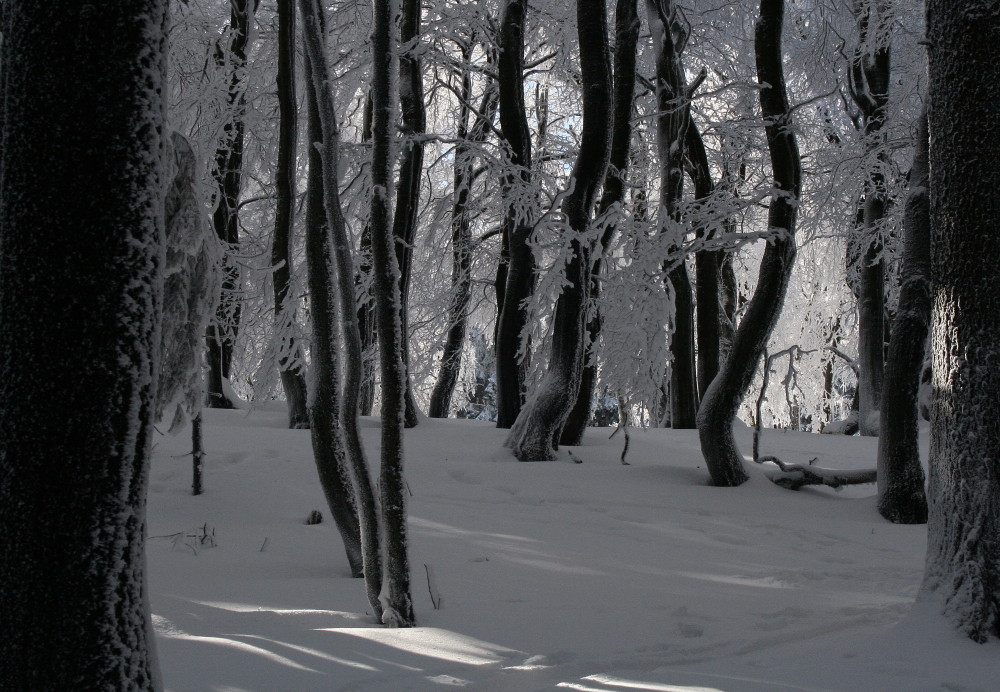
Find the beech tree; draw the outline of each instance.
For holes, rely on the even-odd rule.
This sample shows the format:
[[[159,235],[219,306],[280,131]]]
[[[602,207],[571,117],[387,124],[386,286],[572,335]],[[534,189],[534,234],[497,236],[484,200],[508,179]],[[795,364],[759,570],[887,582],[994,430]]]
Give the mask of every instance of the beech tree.
[[[1000,299],[996,289],[996,269],[1000,264],[1000,200],[996,193],[1000,180],[1000,123],[994,91],[1000,72],[995,53],[1000,37],[1000,5],[984,0],[929,0],[927,6],[930,160],[931,274],[934,290],[932,357],[934,399],[931,422],[928,551],[921,597],[940,610],[953,625],[978,643],[1000,636],[1000,504],[1000,428],[996,419],[996,403],[1000,396]]]
[[[164,253],[164,199],[167,183],[164,167],[167,2],[150,1],[77,7],[58,3],[4,2],[2,9],[2,99],[0,107],[0,411],[0,591],[0,688],[7,690],[158,690],[144,558],[146,490],[158,372]]]

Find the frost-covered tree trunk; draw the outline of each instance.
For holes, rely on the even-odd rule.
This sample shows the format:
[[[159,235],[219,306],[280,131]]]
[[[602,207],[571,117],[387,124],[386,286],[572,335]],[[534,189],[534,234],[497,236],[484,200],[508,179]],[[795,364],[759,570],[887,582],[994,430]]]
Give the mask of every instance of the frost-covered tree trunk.
[[[300,363],[299,347],[291,335],[294,319],[294,299],[289,299],[292,272],[291,241],[293,222],[293,203],[295,195],[297,112],[294,69],[295,51],[295,0],[278,0],[278,59],[277,82],[279,106],[279,130],[277,162],[275,173],[276,203],[274,231],[271,254],[275,325],[279,340],[284,342],[279,347],[278,368],[288,407],[289,427],[294,429],[308,427],[307,396],[305,378]]]
[[[392,152],[395,124],[396,53],[397,49],[394,22],[397,5],[396,0],[374,0],[372,31],[372,156],[371,161],[372,189],[370,218],[374,287],[380,351],[381,401],[381,456],[380,489],[384,576],[380,600],[383,606],[383,622],[391,626],[408,627],[415,624],[411,594],[407,541],[405,480],[403,473],[403,435],[405,406],[406,374],[403,356],[399,270],[395,250],[390,196],[393,164]]]
[[[925,347],[929,331],[933,299],[930,280],[930,221],[929,214],[927,121],[925,112],[921,117],[910,176],[910,188],[903,225],[904,246],[898,307],[892,329],[884,381],[885,387],[880,414],[877,472],[878,482],[878,510],[883,517],[896,523],[924,523],[927,519],[927,504],[918,445],[918,398]]]
[[[239,246],[238,206],[242,185],[246,105],[245,90],[247,51],[252,20],[259,0],[230,0],[231,10],[228,49],[216,45],[215,61],[228,70],[227,120],[223,127],[222,137],[216,152],[214,176],[217,187],[218,200],[213,215],[213,225],[219,239],[225,248],[221,293],[214,320],[207,329],[208,359],[209,370],[207,405],[214,408],[232,408],[233,404],[224,390],[223,381],[230,377],[233,352],[240,321],[241,305],[239,295],[240,269],[233,257]]]
[[[598,216],[615,213],[621,214],[621,207],[625,200],[629,154],[631,145],[636,75],[636,52],[641,23],[638,16],[637,0],[617,0],[615,19],[613,127],[609,167],[598,209]],[[597,369],[595,360],[591,354],[584,366],[579,393],[562,433],[560,443],[571,446],[580,444],[586,427],[590,421],[592,400],[597,380]],[[591,302],[596,305],[600,293],[604,253],[606,253],[617,231],[617,223],[612,219],[601,235],[600,255],[594,261],[591,276]],[[602,325],[600,313],[595,308],[587,326],[587,343],[593,348],[599,338]]]
[[[393,219],[393,232],[396,239],[395,250],[399,272],[400,315],[403,340],[401,344],[403,362],[406,369],[405,394],[405,424],[408,428],[418,425],[418,411],[412,392],[412,384],[409,371],[408,314],[409,284],[412,269],[413,243],[416,235],[419,207],[424,145],[421,138],[426,128],[422,67],[419,42],[421,18],[421,0],[403,0],[400,27],[399,82],[401,121],[401,132],[403,136],[403,149],[400,159],[395,213]]]
[[[612,112],[611,56],[608,41],[604,0],[577,0],[577,19],[580,53],[583,94],[583,118],[580,148],[570,179],[571,188],[561,207],[572,233],[571,254],[566,267],[566,284],[557,301],[553,322],[551,354],[547,371],[519,415],[506,442],[520,461],[553,460],[559,437],[578,394],[586,344],[585,333],[589,296],[592,243],[584,238],[590,224],[599,188],[603,182],[610,155]]]
[[[782,63],[781,40],[785,0],[761,0],[759,17],[755,29],[755,48],[761,107],[771,161],[775,189],[769,206],[768,228],[773,237],[767,244],[761,262],[756,290],[735,333],[730,351],[703,399],[697,421],[702,451],[713,485],[729,487],[740,485],[748,479],[732,430],[736,414],[749,386],[781,310],[796,252],[794,232],[801,186],[801,167],[798,147],[793,131]]]
[[[997,403],[1000,397],[1000,295],[995,284],[1000,260],[1000,198],[1000,120],[994,91],[1000,79],[996,48],[1000,43],[1000,5],[987,0],[927,1],[930,109],[931,273],[935,299],[932,319],[933,405],[931,426],[928,549],[922,597],[941,609],[953,625],[977,642],[1000,636],[1000,429],[997,423]]]
[[[353,493],[342,424],[341,367],[337,346],[339,342],[334,251],[326,210],[323,153],[312,143],[308,148],[309,166],[306,194],[305,244],[312,329],[311,358],[308,407],[313,451],[322,489],[344,544],[352,576],[363,576],[363,561],[360,522]],[[308,116],[308,135],[310,143],[323,142],[323,131],[311,61],[306,59],[305,69]]]
[[[332,89],[332,76],[325,57],[325,24],[322,6],[318,0],[301,0],[303,19],[303,34],[311,80],[310,89],[312,95],[311,116],[316,116],[310,131],[312,148],[319,151],[322,174],[322,200],[327,232],[320,239],[322,257],[317,257],[317,269],[326,270],[313,284],[329,294],[322,296],[323,305],[328,311],[324,318],[332,317],[335,322],[334,330],[325,329],[318,335],[325,340],[331,335],[340,339],[323,344],[324,355],[343,359],[343,379],[334,395],[340,401],[336,421],[339,431],[333,442],[343,445],[342,453],[351,472],[360,531],[362,562],[368,598],[376,617],[382,619],[382,607],[379,599],[382,581],[379,532],[375,497],[358,425],[359,394],[362,375],[362,352],[360,330],[355,314],[354,271],[351,243],[346,227],[339,193],[338,162],[339,133]],[[343,346],[342,356],[332,353],[338,344]],[[316,409],[324,404],[313,402]]]
[[[530,244],[533,220],[527,200],[530,194],[532,155],[531,139],[524,98],[524,74],[523,61],[527,0],[510,0],[504,9],[499,34],[498,86],[499,90],[499,119],[501,132],[509,149],[511,170],[503,182],[506,209],[502,229],[502,249],[496,277],[498,313],[495,339],[496,353],[497,428],[511,428],[522,407],[525,386],[523,372],[518,356],[521,349],[522,334],[527,324],[528,315],[525,303],[533,294],[535,279],[535,258]]]
[[[5,2],[2,11],[3,108],[0,154],[0,430],[0,690],[159,690],[146,582],[144,549],[147,481],[158,370],[164,253],[166,38],[167,2],[151,0],[140,3],[108,3],[99,8],[53,3]]]

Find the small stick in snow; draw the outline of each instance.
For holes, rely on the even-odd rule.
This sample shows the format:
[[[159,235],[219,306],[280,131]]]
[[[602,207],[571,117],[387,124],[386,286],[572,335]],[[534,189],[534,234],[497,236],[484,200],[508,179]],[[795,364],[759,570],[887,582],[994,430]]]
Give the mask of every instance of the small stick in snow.
[[[432,605],[435,610],[440,610],[442,600],[436,589],[431,568],[427,563],[424,563],[428,589]]]
[[[567,451],[567,452],[571,460],[576,464],[582,464],[583,460],[574,455],[572,451],[568,450]]]

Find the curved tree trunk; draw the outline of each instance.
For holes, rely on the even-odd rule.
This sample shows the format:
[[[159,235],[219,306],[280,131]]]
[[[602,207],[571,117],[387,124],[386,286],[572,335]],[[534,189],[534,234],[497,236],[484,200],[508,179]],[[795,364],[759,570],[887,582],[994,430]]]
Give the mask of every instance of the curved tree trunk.
[[[882,404],[878,454],[878,510],[883,517],[896,523],[924,523],[927,519],[927,505],[924,487],[924,474],[920,461],[918,442],[918,394],[933,301],[930,280],[930,221],[929,214],[927,112],[921,116],[910,178],[910,190],[903,223],[904,245],[899,302],[893,327],[885,373],[885,390]]]
[[[376,617],[381,621],[382,609],[379,598],[382,584],[382,576],[376,502],[368,466],[358,427],[358,407],[362,370],[362,353],[359,326],[355,316],[354,271],[351,244],[342,211],[338,183],[338,157],[339,135],[331,85],[332,78],[325,57],[325,24],[322,6],[318,0],[300,0],[304,22],[303,33],[312,80],[311,88],[317,120],[310,129],[312,150],[321,142],[321,153],[324,215],[329,233],[322,236],[322,248],[327,272],[318,279],[330,282],[324,288],[333,292],[333,296],[324,296],[324,302],[335,313],[336,327],[333,331],[343,345],[344,376],[342,385],[336,395],[340,400],[338,423],[343,437],[335,441],[343,443],[353,483],[354,497],[358,512],[363,568],[368,598]],[[324,345],[324,349],[333,350],[335,343]],[[330,333],[328,329],[321,334],[324,338]]]
[[[232,257],[239,249],[238,206],[242,182],[246,101],[245,73],[251,24],[259,0],[231,0],[230,34],[228,52],[217,46],[215,58],[218,65],[229,67],[229,81],[227,101],[229,120],[224,124],[222,140],[216,151],[214,176],[218,191],[218,201],[212,217],[215,231],[225,250],[223,261],[223,279],[215,319],[207,328],[208,359],[207,406],[214,408],[234,408],[226,393],[222,382],[230,378],[233,353],[241,316],[241,301],[239,297],[240,277],[239,267]]]
[[[96,11],[59,3],[7,2],[0,11],[2,103],[0,107],[0,217],[2,225],[0,288],[0,505],[0,690],[160,690],[149,606],[144,552],[147,484],[157,383],[163,275],[164,197],[169,182],[164,169],[167,26],[168,2],[152,0],[142,3],[108,3]]]
[[[384,580],[382,592],[383,622],[391,626],[408,627],[415,623],[410,587],[406,526],[406,498],[403,471],[403,433],[407,376],[403,356],[403,331],[399,319],[402,303],[389,191],[392,184],[392,146],[395,128],[396,48],[394,25],[396,2],[392,0],[374,0],[372,38],[372,190],[370,219],[376,312],[380,349],[381,401],[381,455],[380,490]]]
[[[297,115],[294,72],[295,46],[295,0],[278,0],[278,64],[277,83],[279,102],[279,133],[275,184],[277,200],[271,258],[274,301],[275,328],[284,344],[279,347],[278,368],[288,407],[289,427],[293,429],[309,427],[308,418],[306,385],[297,345],[290,333],[284,338],[279,334],[284,331],[290,332],[294,319],[294,306],[289,304],[288,295],[291,281],[292,263],[290,248],[293,224],[293,202],[295,194]]]
[[[311,359],[308,408],[314,457],[322,489],[344,544],[352,576],[361,577],[364,571],[360,525],[352,491],[343,429],[341,422],[341,365],[336,349],[339,337],[335,296],[333,252],[324,199],[323,154],[314,146],[308,146],[309,168],[306,195],[305,249],[307,262],[312,328]],[[311,63],[308,59],[305,64],[308,112],[308,136],[311,143],[324,141]]]
[[[932,332],[934,402],[931,425],[928,552],[921,597],[940,609],[951,624],[978,643],[1000,637],[1000,509],[1000,427],[997,423],[997,402],[1000,398],[1000,295],[997,291],[997,268],[1000,264],[1000,198],[996,195],[1000,182],[1000,116],[997,111],[995,88],[1000,79],[996,50],[1000,40],[1000,5],[984,0],[967,0],[957,9],[954,3],[932,0],[927,3],[930,108],[931,272],[935,296]]]
[[[599,187],[603,182],[610,154],[612,93],[610,55],[607,39],[607,25],[603,0],[577,0],[577,17],[579,44],[588,48],[580,52],[583,93],[583,121],[580,150],[571,176],[571,189],[563,204],[563,210],[573,234],[572,255],[566,267],[566,285],[557,301],[552,330],[552,349],[547,372],[522,410],[510,432],[507,443],[520,461],[554,460],[559,436],[578,394],[585,350],[585,331],[590,282],[591,247],[581,240],[590,223]]]
[[[598,211],[598,216],[613,213],[616,206],[620,208],[625,201],[626,177],[631,142],[636,74],[636,51],[641,23],[637,11],[637,0],[618,0],[616,7],[614,62],[613,130],[608,173]],[[596,363],[591,353],[585,363],[578,395],[563,430],[560,443],[571,446],[580,444],[591,415],[591,406],[597,379]],[[591,302],[596,305],[600,292],[603,257],[609,248],[617,230],[617,223],[612,220],[602,234],[600,252],[593,265],[591,276]],[[587,326],[586,339],[592,349],[597,342],[602,324],[600,315],[596,306]]]
[[[403,0],[400,30],[400,43],[407,48],[399,56],[399,80],[401,119],[401,130],[404,140],[404,146],[399,165],[399,176],[393,226],[396,259],[399,269],[400,316],[402,334],[402,357],[405,370],[405,426],[409,428],[418,425],[418,411],[413,395],[409,370],[408,303],[413,251],[420,200],[420,181],[423,170],[423,142],[419,137],[425,133],[426,125],[421,63],[417,42],[420,34],[421,0]]]
[[[530,298],[534,289],[535,261],[530,242],[533,221],[527,210],[528,188],[531,182],[531,140],[524,99],[523,60],[527,0],[510,0],[503,14],[500,31],[498,71],[500,129],[510,149],[512,171],[504,181],[506,210],[502,233],[502,254],[497,274],[498,317],[496,334],[497,428],[510,428],[521,410],[524,393],[523,371],[518,360],[522,336],[528,317],[524,302]]]
[[[719,486],[737,486],[749,479],[733,436],[732,425],[781,310],[796,252],[794,233],[801,182],[801,168],[797,143],[790,125],[791,114],[788,102],[782,65],[781,35],[783,20],[783,0],[761,0],[760,15],[755,28],[755,46],[758,82],[766,86],[760,90],[761,111],[766,123],[766,133],[776,192],[771,198],[767,224],[774,237],[767,245],[761,262],[757,287],[734,337],[731,349],[717,376],[706,393],[698,413],[698,427],[702,450],[713,484]]]

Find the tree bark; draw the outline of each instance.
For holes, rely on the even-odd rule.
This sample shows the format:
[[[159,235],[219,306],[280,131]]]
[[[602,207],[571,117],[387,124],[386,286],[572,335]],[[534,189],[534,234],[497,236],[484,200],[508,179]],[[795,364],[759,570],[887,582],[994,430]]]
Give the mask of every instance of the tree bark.
[[[935,298],[932,322],[933,384],[935,395],[931,425],[928,550],[921,598],[940,610],[952,625],[978,643],[1000,636],[1000,438],[995,405],[1000,398],[1000,301],[996,283],[996,269],[1000,264],[1000,198],[996,195],[1000,180],[1000,118],[996,109],[995,86],[1000,79],[996,48],[1000,43],[1000,6],[985,0],[967,0],[959,5],[941,0],[929,0],[927,7],[930,108],[931,271]]]
[[[553,460],[560,434],[578,394],[583,364],[592,249],[591,244],[583,239],[590,223],[599,187],[603,182],[610,155],[612,110],[611,56],[607,41],[607,25],[603,0],[577,0],[578,45],[588,47],[580,52],[583,93],[583,120],[580,149],[570,179],[571,188],[565,199],[562,209],[573,235],[571,243],[572,253],[566,268],[566,285],[557,301],[552,330],[552,347],[548,370],[519,415],[506,442],[520,461]]]
[[[393,225],[396,258],[399,269],[400,317],[403,339],[401,343],[403,363],[406,370],[405,383],[405,426],[409,428],[418,425],[418,411],[412,392],[412,382],[409,374],[408,313],[409,286],[412,267],[413,245],[415,239],[420,200],[420,181],[423,170],[423,142],[419,137],[425,133],[426,125],[421,62],[417,43],[420,34],[421,0],[402,0],[402,19],[400,25],[400,43],[404,48],[399,55],[399,99],[401,114],[401,131],[404,143],[399,166],[399,176]]]
[[[509,148],[511,172],[505,176],[503,183],[506,208],[502,231],[502,250],[496,278],[498,311],[496,339],[497,428],[511,428],[521,410],[525,386],[522,369],[518,357],[521,347],[522,334],[529,318],[524,304],[534,292],[535,260],[530,244],[533,221],[529,203],[531,178],[531,140],[524,99],[523,56],[527,0],[510,0],[506,6],[500,28],[498,71],[500,129]]]
[[[763,86],[760,91],[761,108],[772,166],[775,191],[769,207],[768,228],[774,236],[765,249],[760,266],[757,288],[735,333],[731,349],[719,372],[706,393],[698,413],[698,430],[703,454],[713,485],[729,487],[740,485],[748,479],[742,459],[733,437],[732,425],[781,310],[796,252],[794,233],[801,186],[801,167],[797,143],[793,132],[782,64],[781,39],[784,9],[782,0],[761,0],[760,13],[755,29],[755,46],[758,80]]]
[[[315,283],[328,282],[321,290],[333,293],[322,297],[327,307],[335,313],[336,327],[333,334],[343,346],[344,377],[342,385],[335,395],[340,401],[337,422],[343,437],[335,437],[333,442],[344,444],[343,452],[350,469],[359,522],[363,570],[369,602],[377,619],[381,620],[383,612],[379,599],[382,583],[378,514],[371,479],[358,425],[358,408],[362,369],[362,352],[359,326],[355,316],[354,271],[351,244],[342,211],[338,183],[339,134],[331,85],[332,77],[325,58],[325,23],[320,0],[301,0],[304,39],[312,80],[311,89],[318,122],[311,127],[311,150],[319,149],[322,169],[322,197],[327,233],[323,235],[320,250],[323,256],[317,267],[325,270]],[[332,357],[336,341],[324,344],[324,349]],[[319,335],[325,340],[331,334],[328,328]]]
[[[617,213],[620,219],[625,198],[627,171],[632,133],[632,120],[636,75],[636,51],[641,23],[637,11],[637,0],[618,0],[616,7],[614,60],[613,125],[611,148],[608,171],[601,200],[598,207],[598,216]],[[592,400],[597,380],[596,362],[591,352],[585,363],[578,395],[563,430],[560,443],[566,445],[579,445],[591,417]],[[617,231],[617,222],[612,218],[602,234],[599,256],[595,259],[591,273],[591,301],[595,306],[586,331],[586,340],[592,350],[599,339],[602,323],[597,303],[600,294],[603,259]]]
[[[408,627],[415,624],[410,588],[406,523],[406,500],[403,470],[403,432],[405,408],[406,371],[403,359],[403,333],[400,318],[402,303],[389,192],[392,181],[392,147],[395,120],[396,48],[394,25],[396,0],[373,0],[372,56],[372,88],[373,116],[372,139],[372,188],[370,220],[376,311],[380,348],[381,400],[381,460],[380,489],[384,576],[382,596],[383,622],[391,626]]]
[[[212,218],[215,231],[225,250],[222,263],[223,275],[220,298],[214,321],[209,325],[206,336],[208,347],[208,391],[206,403],[210,408],[234,408],[233,404],[224,390],[223,381],[230,378],[233,353],[241,316],[241,300],[239,296],[240,276],[239,267],[232,257],[239,249],[238,206],[242,182],[245,125],[246,97],[245,74],[251,23],[259,0],[231,0],[228,50],[224,51],[220,45],[216,46],[216,62],[220,67],[229,66],[229,81],[227,97],[228,119],[224,125],[222,139],[216,151],[214,177],[218,191],[218,199]]]
[[[910,190],[903,224],[904,248],[898,309],[893,325],[885,374],[885,389],[882,403],[878,453],[878,508],[881,515],[894,523],[923,523],[927,521],[927,504],[924,486],[924,474],[920,461],[918,442],[918,395],[933,302],[930,279],[930,219],[929,215],[927,122],[925,113],[921,116],[910,175]]]
[[[0,218],[2,222],[0,294],[0,522],[0,690],[160,690],[149,609],[144,552],[147,484],[158,373],[163,281],[166,107],[167,1],[141,3],[108,3],[100,8],[52,3],[4,3],[0,22],[3,93],[0,120]]]
[[[295,0],[278,0],[278,60],[277,83],[279,106],[279,130],[277,160],[275,175],[276,200],[275,221],[271,255],[275,327],[279,339],[285,342],[279,347],[278,368],[288,407],[289,428],[299,429],[308,427],[307,392],[298,346],[290,333],[294,318],[294,304],[288,297],[292,272],[292,259],[290,248],[293,224],[293,202],[295,194],[297,115],[294,68],[295,50]]]

